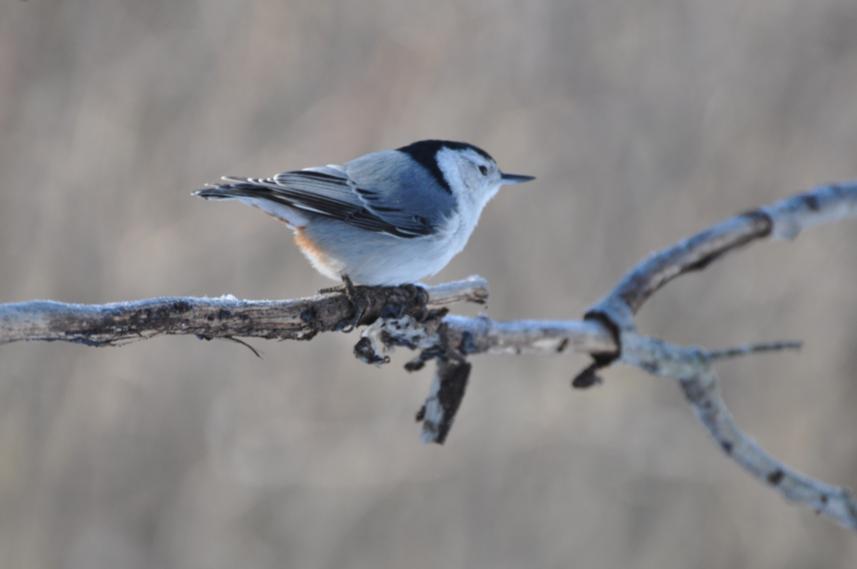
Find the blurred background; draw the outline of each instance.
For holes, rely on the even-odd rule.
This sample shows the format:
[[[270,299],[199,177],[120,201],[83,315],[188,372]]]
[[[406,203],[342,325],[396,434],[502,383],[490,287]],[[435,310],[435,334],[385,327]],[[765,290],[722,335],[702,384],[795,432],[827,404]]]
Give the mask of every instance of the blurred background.
[[[538,175],[537,182],[503,192],[487,209],[468,247],[434,282],[481,273],[492,285],[488,314],[495,318],[577,318],[641,257],[724,217],[827,181],[857,178],[857,4],[850,0],[669,1],[315,2],[7,0],[0,9],[0,300],[52,299],[92,303],[164,295],[235,295],[249,299],[305,296],[329,284],[306,264],[283,227],[252,208],[194,200],[189,192],[223,174],[260,175],[334,161],[428,137],[466,140],[489,150],[507,170]],[[406,353],[382,370],[362,365],[350,354],[355,335],[329,334],[308,343],[253,342],[265,359],[236,344],[174,336],[107,350],[56,344],[18,344],[0,347],[0,566],[7,568],[171,568],[586,567],[590,568],[855,567],[855,536],[806,510],[793,507],[730,463],[707,438],[675,386],[630,369],[609,369],[602,387],[579,393],[568,385],[587,357],[477,357],[469,391],[446,447],[423,446],[413,416],[426,394],[431,371],[409,375],[401,369]],[[801,470],[835,483],[857,487],[857,296],[857,223],[816,228],[793,243],[762,243],[666,288],[641,312],[641,330],[675,341],[718,347],[751,341],[802,338],[804,352],[746,359],[721,365],[725,394],[741,424],[769,450]]]

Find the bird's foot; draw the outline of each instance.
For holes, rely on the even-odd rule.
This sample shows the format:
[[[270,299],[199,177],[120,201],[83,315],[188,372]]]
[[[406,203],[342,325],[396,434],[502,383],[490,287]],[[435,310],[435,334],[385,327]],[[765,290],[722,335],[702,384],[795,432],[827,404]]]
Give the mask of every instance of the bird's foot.
[[[339,326],[341,331],[348,333],[352,331],[358,326],[365,315],[368,308],[368,303],[365,296],[353,283],[347,275],[342,275],[343,285],[332,288],[338,292],[344,292],[353,309],[353,313],[351,317],[342,321]]]

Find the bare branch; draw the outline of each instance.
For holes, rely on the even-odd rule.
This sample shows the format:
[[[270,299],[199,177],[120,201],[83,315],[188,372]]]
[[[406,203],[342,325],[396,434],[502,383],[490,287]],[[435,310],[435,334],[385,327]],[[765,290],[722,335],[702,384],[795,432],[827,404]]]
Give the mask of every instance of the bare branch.
[[[749,344],[716,350],[708,350],[704,351],[704,357],[709,361],[728,359],[744,356],[764,353],[786,351],[796,351],[802,348],[802,341],[787,340],[781,341],[753,344]]]
[[[359,359],[378,365],[389,361],[388,353],[398,345],[419,352],[405,367],[415,371],[433,359],[439,366],[429,395],[417,418],[423,422],[423,440],[440,443],[446,438],[464,394],[471,366],[466,358],[475,354],[554,354],[569,350],[591,354],[595,362],[576,378],[573,385],[584,388],[598,381],[597,371],[617,360],[679,383],[689,404],[720,448],[751,475],[778,490],[785,498],[808,506],[851,530],[857,530],[857,504],[848,490],[821,482],[795,471],[768,454],[737,426],[721,395],[712,363],[721,359],[765,352],[799,349],[798,341],[754,344],[719,350],[677,346],[636,334],[634,315],[655,292],[679,275],[703,269],[722,256],[763,237],[792,239],[805,228],[857,215],[857,181],[822,187],[731,218],[650,256],[631,270],[606,297],[588,311],[583,321],[494,321],[485,317],[445,316],[444,306],[462,300],[483,303],[487,297],[487,284],[478,277],[426,288],[416,286],[355,288],[365,308],[358,324],[368,324],[354,350]],[[319,332],[344,329],[354,319],[355,309],[347,295],[337,292],[298,300],[248,301],[232,297],[208,298],[169,297],[101,305],[64,304],[46,300],[0,305],[0,344],[26,340],[67,341],[96,346],[117,345],[162,334],[194,334],[203,338],[253,337],[279,339],[309,339]]]
[[[769,454],[739,428],[720,393],[718,375],[709,367],[710,355],[695,348],[684,348],[629,332],[624,334],[622,361],[645,370],[657,376],[678,381],[688,402],[692,407],[696,415],[725,454],[736,462],[755,478],[773,487],[788,500],[808,506],[818,513],[831,518],[846,528],[857,530],[857,502],[848,488],[833,486],[816,480],[792,469]]]
[[[750,474],[775,488],[787,499],[810,507],[847,528],[857,531],[857,502],[847,489],[826,484],[795,471],[768,454],[737,426],[720,393],[717,375],[709,366],[713,360],[766,351],[798,348],[800,344],[784,342],[714,351],[674,346],[662,341],[637,335],[633,316],[650,296],[669,281],[688,272],[701,269],[725,254],[762,237],[793,238],[804,229],[817,224],[857,216],[857,181],[843,184],[821,187],[725,221],[653,255],[633,268],[607,297],[590,309],[586,319],[601,323],[612,331],[619,349],[609,357],[600,356],[574,380],[577,386],[589,386],[597,379],[596,370],[607,366],[616,359],[658,376],[677,380],[696,415],[723,451]]]
[[[485,317],[466,317],[449,315],[439,320],[420,321],[410,316],[392,319],[380,319],[361,332],[361,339],[355,347],[355,355],[364,362],[380,365],[389,363],[391,352],[397,347],[419,350],[419,354],[404,367],[410,371],[421,369],[429,360],[437,360],[437,371],[426,401],[417,414],[417,420],[423,422],[423,441],[442,444],[445,440],[464,395],[470,366],[465,357],[475,354],[537,354],[550,355],[569,350],[593,354],[615,352],[616,348],[611,332],[598,322],[580,321],[545,321],[531,320],[507,322],[498,322]]]
[[[305,340],[318,333],[341,329],[354,315],[353,307],[344,292],[333,292],[295,300],[240,300],[229,295],[216,298],[166,297],[98,305],[74,304],[51,301],[32,301],[0,305],[0,345],[18,341],[65,341],[94,346],[113,346],[165,334],[171,335],[188,334],[208,339],[246,337]],[[401,287],[356,287],[366,302],[366,309],[360,324],[367,324],[382,316],[421,315],[428,309],[446,306],[457,301],[484,302],[488,294],[486,282],[479,276],[427,288],[410,285]]]
[[[465,392],[471,369],[471,364],[462,359],[444,359],[439,361],[435,375],[432,382],[429,395],[425,403],[417,413],[416,420],[423,424],[422,437],[423,442],[443,444],[451,428]]]
[[[451,315],[443,319],[449,328],[450,334],[461,338],[460,342],[466,345],[465,354],[485,353],[490,354],[519,354],[550,355],[570,351],[592,354],[615,352],[617,346],[610,331],[603,325],[596,321],[521,320],[513,321],[497,321],[484,317],[475,317],[471,318]]]
[[[769,236],[791,239],[797,236],[801,230],[820,223],[831,222],[857,215],[857,181],[823,186],[724,221],[652,255],[628,272],[610,294],[590,309],[589,314],[606,316],[617,327],[633,326],[632,317],[654,292],[679,275],[706,268],[712,261],[757,239]]]

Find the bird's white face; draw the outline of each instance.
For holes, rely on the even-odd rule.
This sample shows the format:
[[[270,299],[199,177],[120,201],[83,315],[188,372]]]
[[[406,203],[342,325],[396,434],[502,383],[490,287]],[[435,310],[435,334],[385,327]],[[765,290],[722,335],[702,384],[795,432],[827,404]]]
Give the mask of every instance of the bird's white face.
[[[438,165],[458,202],[461,209],[473,211],[477,216],[485,205],[497,192],[503,183],[501,172],[494,161],[471,149],[458,149],[442,148],[437,155]]]

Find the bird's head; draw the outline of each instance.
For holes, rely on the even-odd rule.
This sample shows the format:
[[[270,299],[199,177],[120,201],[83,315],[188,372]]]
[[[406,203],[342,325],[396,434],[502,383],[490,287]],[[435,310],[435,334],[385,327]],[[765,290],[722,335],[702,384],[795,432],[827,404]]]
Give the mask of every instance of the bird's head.
[[[444,190],[452,193],[460,204],[474,207],[478,213],[503,185],[518,184],[533,180],[534,176],[503,173],[489,154],[476,146],[467,143],[439,140],[423,140],[398,149],[406,153],[429,170]]]

